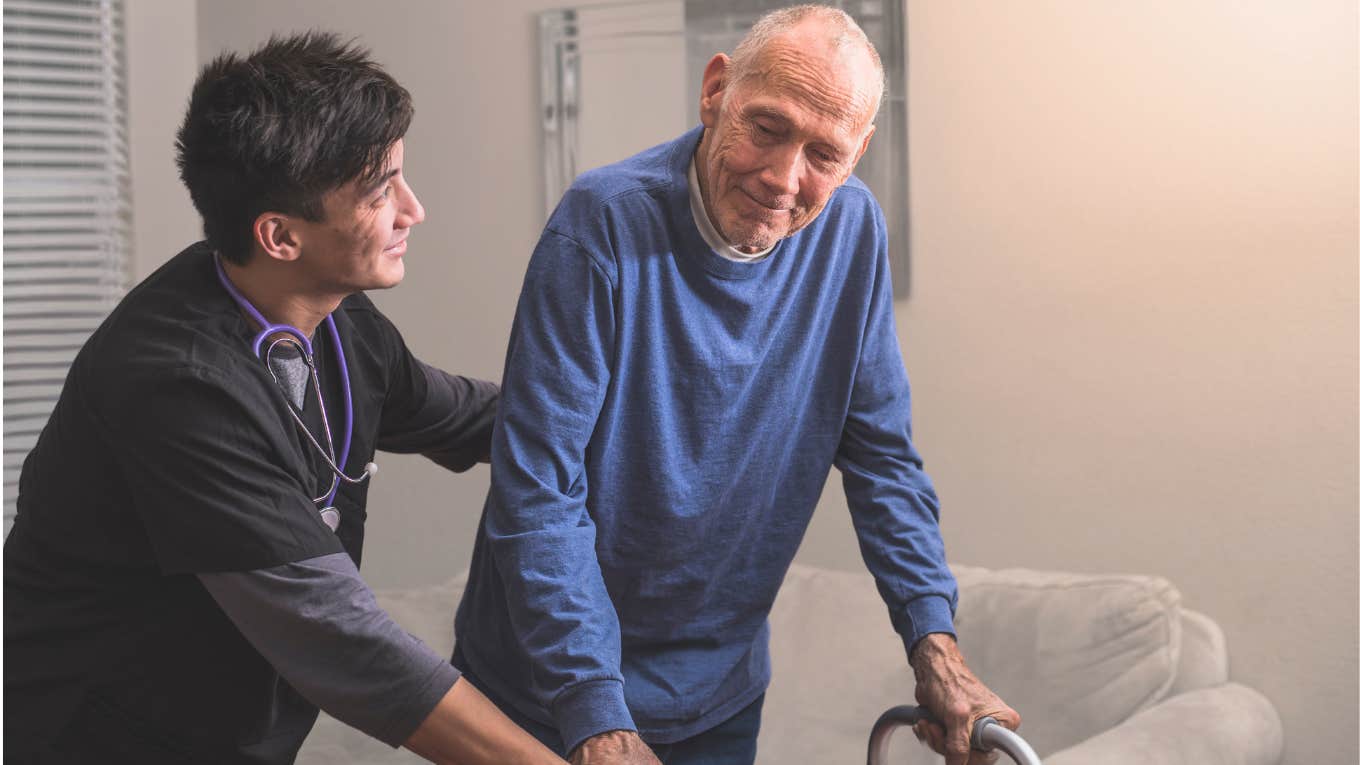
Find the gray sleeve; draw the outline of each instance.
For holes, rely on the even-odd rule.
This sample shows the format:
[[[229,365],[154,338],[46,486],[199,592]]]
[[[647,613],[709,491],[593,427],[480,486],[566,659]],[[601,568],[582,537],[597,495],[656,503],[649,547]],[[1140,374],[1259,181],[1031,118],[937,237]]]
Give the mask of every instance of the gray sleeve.
[[[347,553],[336,553],[269,568],[241,572],[199,573],[200,581],[243,635],[299,693],[334,717],[394,747],[400,747],[419,726],[458,679],[458,671],[419,640],[401,629],[379,606]]]

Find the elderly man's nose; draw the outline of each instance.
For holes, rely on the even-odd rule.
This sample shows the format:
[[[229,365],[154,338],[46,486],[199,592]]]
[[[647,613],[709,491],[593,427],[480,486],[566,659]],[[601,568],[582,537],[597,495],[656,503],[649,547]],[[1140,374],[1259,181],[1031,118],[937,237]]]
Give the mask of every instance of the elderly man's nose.
[[[799,189],[799,178],[802,168],[801,155],[796,151],[779,151],[771,155],[761,178],[770,191],[777,196],[796,195]]]

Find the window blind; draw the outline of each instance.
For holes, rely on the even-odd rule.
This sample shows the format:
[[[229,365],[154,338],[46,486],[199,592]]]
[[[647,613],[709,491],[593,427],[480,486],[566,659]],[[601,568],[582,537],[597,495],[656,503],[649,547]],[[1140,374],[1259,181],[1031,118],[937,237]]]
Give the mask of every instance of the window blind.
[[[3,7],[3,521],[6,534],[13,520],[20,468],[53,409],[69,367],[81,345],[123,295],[128,285],[130,220],[122,0],[5,0]]]

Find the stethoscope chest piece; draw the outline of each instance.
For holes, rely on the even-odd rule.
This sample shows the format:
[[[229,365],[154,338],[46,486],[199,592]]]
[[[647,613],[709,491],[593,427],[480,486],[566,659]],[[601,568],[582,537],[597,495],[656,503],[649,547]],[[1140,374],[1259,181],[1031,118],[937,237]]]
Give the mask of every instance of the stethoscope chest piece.
[[[264,362],[275,383],[279,383],[268,357],[274,346],[285,343],[295,346],[306,364],[319,408],[326,442],[324,446],[313,434],[297,411],[290,407],[289,413],[301,432],[320,455],[332,473],[329,489],[322,496],[314,498],[313,502],[324,507],[318,512],[325,524],[334,532],[338,529],[340,518],[339,510],[333,505],[340,483],[360,484],[377,473],[377,465],[369,461],[359,478],[351,478],[344,471],[350,451],[354,425],[353,401],[348,367],[334,316],[328,315],[324,321],[330,335],[339,371],[344,405],[345,423],[340,451],[337,456],[314,358],[314,352],[309,337],[295,327],[270,323],[232,283],[226,274],[219,256],[214,254],[214,266],[220,283],[239,308],[261,327],[250,345],[255,356]],[[266,339],[280,335],[271,342],[266,346]]]
[[[337,531],[340,520],[340,513],[334,506],[324,507],[319,513],[323,521],[333,532]]]

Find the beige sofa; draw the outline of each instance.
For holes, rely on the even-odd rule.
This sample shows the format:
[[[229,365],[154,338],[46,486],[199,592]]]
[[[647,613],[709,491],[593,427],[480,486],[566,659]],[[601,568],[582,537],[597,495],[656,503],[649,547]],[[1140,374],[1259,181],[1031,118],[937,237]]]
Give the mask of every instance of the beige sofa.
[[[956,621],[962,647],[973,669],[1025,717],[1021,732],[1048,765],[1279,765],[1282,749],[1282,727],[1272,704],[1259,693],[1230,681],[1223,632],[1206,616],[1180,607],[1178,591],[1162,578],[1138,576],[1100,576],[954,566],[962,594]],[[759,746],[759,763],[863,763],[869,728],[883,709],[912,702],[913,682],[900,640],[891,632],[886,611],[868,574],[830,571],[795,565],[788,575],[771,617],[774,679],[767,697]],[[453,611],[462,588],[462,578],[441,585],[399,592],[378,592],[379,600],[396,620],[443,655],[451,649]],[[373,740],[323,715],[298,760],[303,764],[416,762],[416,757]],[[902,729],[894,736],[888,762],[918,764],[943,762]]]

